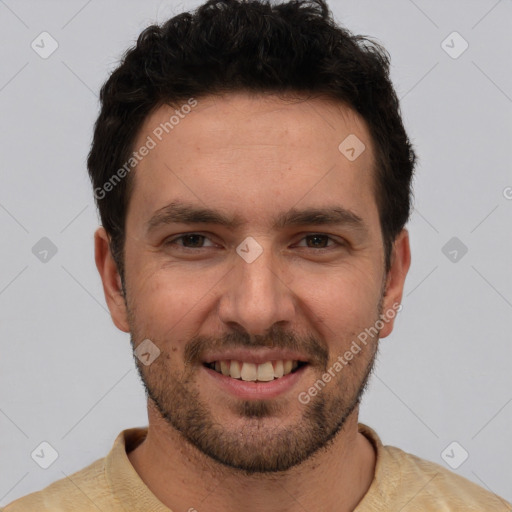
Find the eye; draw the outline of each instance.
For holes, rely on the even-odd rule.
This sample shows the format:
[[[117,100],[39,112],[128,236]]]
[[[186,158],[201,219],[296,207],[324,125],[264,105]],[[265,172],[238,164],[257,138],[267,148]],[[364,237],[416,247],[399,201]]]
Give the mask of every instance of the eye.
[[[213,247],[216,245],[206,236],[199,233],[186,233],[163,242],[165,246],[173,246],[182,249],[200,249],[209,247]],[[300,242],[306,241],[306,246],[298,244],[297,247],[305,247],[309,249],[329,249],[334,247],[332,246],[341,246],[345,245],[326,234],[318,233],[314,233],[303,237]],[[206,241],[210,241],[210,245],[204,245]],[[330,241],[332,243],[328,245]]]
[[[311,245],[306,242],[307,248],[322,249],[327,249],[332,246],[324,245],[330,241],[334,242],[334,245],[342,246],[343,244],[334,239],[328,235],[319,233],[314,233],[316,234],[311,234],[304,237],[301,241],[306,240],[311,241]]]
[[[209,240],[206,236],[198,233],[187,233],[174,238],[170,239],[164,243],[165,246],[169,246],[174,245],[181,248],[189,249],[199,248],[203,248],[202,244],[205,240]],[[184,243],[175,243],[179,241]]]

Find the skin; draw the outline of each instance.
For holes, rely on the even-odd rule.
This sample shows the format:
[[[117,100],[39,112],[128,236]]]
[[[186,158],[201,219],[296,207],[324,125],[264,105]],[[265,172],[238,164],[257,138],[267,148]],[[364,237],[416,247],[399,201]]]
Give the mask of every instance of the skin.
[[[362,332],[401,301],[405,279],[410,265],[409,237],[405,228],[395,240],[389,273],[384,269],[384,249],[373,185],[374,149],[364,119],[342,104],[321,98],[290,102],[278,97],[241,94],[205,98],[137,165],[126,221],[125,266],[126,301],[117,268],[109,250],[109,239],[103,227],[95,232],[95,257],[113,322],[121,330],[130,334],[133,347],[148,337],[161,353],[148,367],[135,360],[148,395],[148,434],[146,440],[127,455],[138,474],[159,500],[174,511],[194,508],[200,512],[269,511],[316,510],[341,512],[353,510],[370,487],[374,475],[375,455],[372,445],[357,429],[359,402],[377,350],[378,340],[391,334],[394,321],[389,319],[380,331],[307,405],[298,401],[298,394],[310,388]],[[294,347],[311,358],[295,387],[271,400],[243,400],[213,385],[200,360],[206,349],[234,347]],[[148,235],[145,224],[158,209],[176,200],[242,217],[245,223],[234,230],[215,225],[166,224]],[[302,225],[273,230],[272,219],[284,210],[337,205],[351,210],[362,218],[367,232],[358,232],[348,226]],[[169,119],[176,107],[161,106],[147,118],[134,145],[140,147],[155,127]],[[256,260],[249,264],[235,252],[238,245],[250,235],[264,250]],[[351,162],[337,148],[349,134],[355,134],[367,148]],[[184,233],[197,233],[207,238],[182,239],[163,245]],[[330,235],[315,240],[314,234]]]

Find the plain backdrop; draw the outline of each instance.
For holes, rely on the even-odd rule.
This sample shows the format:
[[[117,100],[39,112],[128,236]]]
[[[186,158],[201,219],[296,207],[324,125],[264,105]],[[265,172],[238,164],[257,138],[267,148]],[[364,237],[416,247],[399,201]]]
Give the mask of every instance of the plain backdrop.
[[[337,21],[353,32],[373,37],[387,48],[392,57],[392,78],[401,101],[404,123],[419,156],[413,213],[409,226],[413,262],[405,286],[403,306],[392,335],[382,341],[376,370],[363,403],[360,420],[374,428],[385,442],[448,467],[468,455],[456,472],[512,501],[512,397],[510,321],[512,314],[512,179],[510,151],[512,144],[512,75],[510,63],[512,1],[337,0],[329,2]],[[117,330],[109,317],[93,257],[93,232],[99,224],[85,163],[98,110],[98,91],[123,54],[145,27],[197,6],[200,2],[145,1],[54,1],[0,0],[1,65],[0,70],[0,225],[2,240],[0,247],[0,506],[79,470],[107,453],[120,430],[147,424],[145,397],[130,351],[129,336]],[[45,441],[57,451],[58,459],[44,470],[30,456]],[[59,47],[45,59],[30,45],[48,31]],[[43,236],[50,240],[54,251],[42,262],[36,253]]]

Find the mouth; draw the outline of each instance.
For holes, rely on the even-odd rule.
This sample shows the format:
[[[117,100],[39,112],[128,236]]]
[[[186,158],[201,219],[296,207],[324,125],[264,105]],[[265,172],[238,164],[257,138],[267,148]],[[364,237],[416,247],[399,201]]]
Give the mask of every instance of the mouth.
[[[310,364],[304,361],[292,360],[270,360],[259,364],[235,360],[219,360],[221,361],[205,362],[202,365],[224,376],[240,381],[251,382],[268,382],[280,379],[288,375],[296,372],[301,368]]]

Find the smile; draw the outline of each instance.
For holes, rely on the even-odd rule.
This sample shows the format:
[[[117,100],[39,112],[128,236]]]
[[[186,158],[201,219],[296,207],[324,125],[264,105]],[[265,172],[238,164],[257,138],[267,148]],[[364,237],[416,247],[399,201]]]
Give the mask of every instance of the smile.
[[[294,360],[283,360],[269,361],[259,364],[234,360],[222,360],[209,363],[204,363],[205,366],[225,376],[228,376],[234,379],[245,381],[253,381],[268,382],[282,377],[294,372],[298,369],[308,364],[306,362]]]

